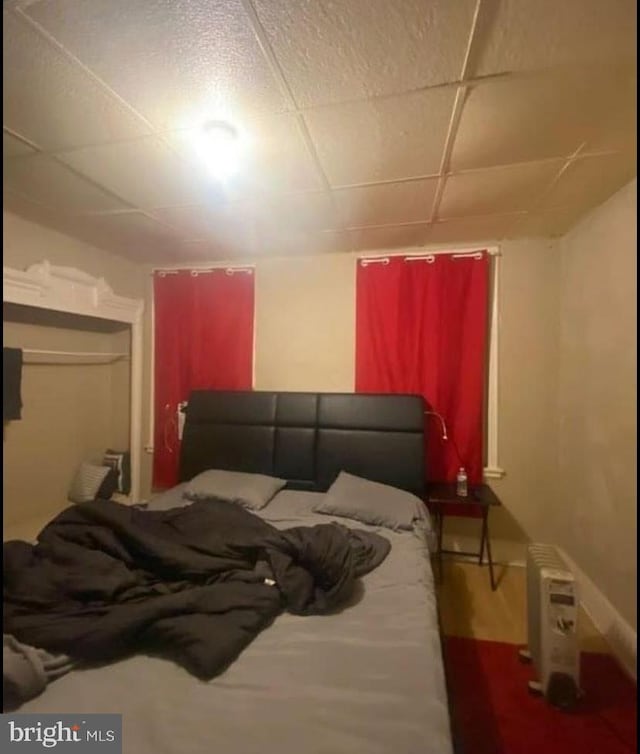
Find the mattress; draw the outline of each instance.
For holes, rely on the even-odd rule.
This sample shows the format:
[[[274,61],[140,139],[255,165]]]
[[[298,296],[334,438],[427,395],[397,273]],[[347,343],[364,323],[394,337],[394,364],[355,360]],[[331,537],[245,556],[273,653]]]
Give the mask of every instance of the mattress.
[[[325,523],[330,520],[379,533],[391,540],[392,550],[382,565],[363,578],[349,605],[333,614],[305,617],[283,614],[259,636],[225,672],[210,682],[199,681],[170,661],[138,655],[104,667],[76,670],[52,683],[41,696],[24,705],[19,712],[44,713],[114,712],[123,714],[123,751],[127,754],[211,754],[212,750],[229,754],[401,754],[452,754],[452,746],[434,586],[427,539],[423,527],[400,533],[311,512],[319,494],[283,491],[258,514],[278,528]]]

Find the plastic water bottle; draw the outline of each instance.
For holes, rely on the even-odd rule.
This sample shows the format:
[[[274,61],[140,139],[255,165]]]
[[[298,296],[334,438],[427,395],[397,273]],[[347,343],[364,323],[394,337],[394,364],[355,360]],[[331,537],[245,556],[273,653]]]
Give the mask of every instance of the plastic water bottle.
[[[460,466],[456,479],[456,493],[458,497],[466,497],[468,494],[468,480],[466,472],[464,468]]]

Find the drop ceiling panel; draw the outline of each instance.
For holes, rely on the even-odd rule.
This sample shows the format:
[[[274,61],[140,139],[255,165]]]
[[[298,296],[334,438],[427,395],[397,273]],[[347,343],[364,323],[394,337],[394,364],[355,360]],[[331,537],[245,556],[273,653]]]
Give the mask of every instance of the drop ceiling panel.
[[[359,226],[401,223],[429,219],[437,186],[438,178],[400,183],[395,183],[337,190],[333,192],[343,223],[348,226]]]
[[[79,171],[136,206],[145,209],[157,207],[198,203],[219,195],[219,190],[213,180],[206,181],[186,161],[181,159],[158,138],[147,139],[88,148],[62,154],[60,158]]]
[[[298,105],[302,107],[350,100],[405,91],[431,85],[455,81],[460,74],[470,30],[475,2],[471,0],[346,0],[340,2],[291,2],[287,0],[259,0],[255,4],[260,19]]]
[[[588,140],[597,128],[607,120],[612,107],[621,105],[629,93],[619,85],[620,69],[613,69],[610,76],[601,71],[588,77],[583,70],[557,71],[535,76],[490,82],[472,87],[467,95],[451,158],[451,169],[457,170],[530,161],[571,155],[584,142]]]
[[[240,0],[156,0],[150,3],[127,0],[46,0],[29,7],[26,11],[158,128],[169,130],[193,126],[205,119],[222,116],[239,118],[241,113],[284,109],[285,103],[265,62]]]
[[[173,249],[169,262],[184,264],[207,261],[205,262],[219,261],[225,258],[220,254],[214,243],[209,240],[199,239],[176,243]]]
[[[150,132],[143,122],[109,94],[85,71],[73,63],[49,41],[32,28],[27,22],[12,13],[3,12],[3,124],[45,150],[53,150],[143,135]]]
[[[471,243],[481,240],[498,240],[510,237],[518,223],[522,218],[523,214],[507,214],[478,217],[462,217],[438,222],[430,226],[427,238],[427,243]]]
[[[378,228],[370,228],[348,231],[350,239],[350,247],[355,250],[383,250],[387,249],[417,247],[422,246],[426,241],[428,229],[428,224],[417,224],[404,226],[390,226]]]
[[[215,237],[221,233],[226,236],[244,227],[250,227],[258,235],[281,237],[290,231],[297,238],[306,233],[333,229],[337,223],[337,215],[329,194],[322,192],[312,192],[271,197],[266,197],[259,201],[242,201],[216,205],[204,205],[184,207],[170,207],[154,210],[153,215],[162,221],[176,228],[185,240]]]
[[[323,108],[307,112],[305,116],[321,162],[332,186],[390,180],[438,173],[455,95],[455,88],[448,87],[385,100]]]
[[[634,160],[637,146],[637,66],[621,69],[608,83],[607,91],[598,96],[598,109],[599,117],[595,119],[591,131],[585,150],[591,152],[611,150],[625,152]]]
[[[273,114],[249,118],[243,123],[240,131],[241,149],[238,172],[227,181],[227,192],[240,197],[258,193],[287,192],[318,189],[322,187],[321,178],[300,133],[295,116],[286,114]],[[187,129],[170,134],[169,139],[186,158],[204,172],[202,156],[198,151],[198,139],[202,129]]]
[[[625,156],[615,155],[599,157],[589,157],[572,162],[562,174],[551,190],[544,198],[538,209],[565,209],[574,210],[576,214],[582,214],[603,202],[636,175],[636,164]]]
[[[174,228],[184,241],[192,240],[205,239],[213,233],[216,220],[224,209],[218,206],[210,205],[192,205],[188,206],[177,206],[152,210],[152,215],[162,222]]]
[[[251,206],[243,202],[236,202],[215,208],[206,216],[207,230],[207,236],[205,240],[212,242],[215,248],[222,254],[227,254],[236,257],[241,254],[249,255],[253,254],[258,241],[266,232],[253,212]]]
[[[484,75],[507,71],[523,71],[577,63],[604,63],[626,59],[636,59],[636,43],[637,6],[635,0],[552,0],[501,0],[500,3],[484,5],[489,17],[490,29],[486,36],[474,73]]]
[[[3,158],[7,158],[25,156],[36,153],[34,149],[19,139],[4,131],[3,134]]]
[[[141,212],[134,211],[123,213],[104,215],[96,215],[82,218],[82,224],[85,231],[95,234],[96,240],[107,245],[119,254],[140,262],[166,258],[177,240],[172,231]]]
[[[308,192],[274,197],[270,197],[256,204],[254,214],[264,226],[279,232],[288,227],[295,233],[312,230],[317,231],[335,229],[339,224],[338,216],[329,192]]]
[[[7,189],[17,192],[34,202],[70,213],[77,213],[116,210],[127,207],[124,203],[104,192],[70,170],[50,156],[37,154],[31,157],[7,159],[3,161],[3,186]]]
[[[453,217],[502,214],[529,209],[540,197],[558,173],[563,164],[563,161],[550,161],[456,174],[447,178],[438,213],[438,219]]]
[[[531,213],[527,213],[517,224],[514,229],[515,233],[518,237],[536,238],[539,237],[558,237],[564,235],[578,221],[579,213],[571,210],[550,210],[548,211],[536,211]]]
[[[255,249],[256,253],[262,256],[297,256],[344,252],[348,250],[350,242],[349,233],[342,231],[325,231],[321,232],[307,231],[287,231],[259,239]]]

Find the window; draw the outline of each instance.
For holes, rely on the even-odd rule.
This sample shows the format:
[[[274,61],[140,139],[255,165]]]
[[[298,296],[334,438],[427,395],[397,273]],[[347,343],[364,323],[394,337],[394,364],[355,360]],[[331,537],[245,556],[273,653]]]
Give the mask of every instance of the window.
[[[503,475],[497,464],[497,282],[498,264],[497,249],[365,257],[358,261],[357,279],[356,390],[364,392],[409,392],[423,394],[433,412],[444,418],[444,426],[432,421],[429,431],[428,469],[431,480],[452,480],[459,466],[465,466],[472,482]]]
[[[219,268],[184,270],[159,270],[154,273],[154,332],[153,336],[154,388],[154,460],[153,483],[156,488],[171,487],[177,483],[180,437],[179,406],[190,397],[191,390],[207,389],[228,390],[250,390],[253,383],[254,319],[254,277],[252,268]]]

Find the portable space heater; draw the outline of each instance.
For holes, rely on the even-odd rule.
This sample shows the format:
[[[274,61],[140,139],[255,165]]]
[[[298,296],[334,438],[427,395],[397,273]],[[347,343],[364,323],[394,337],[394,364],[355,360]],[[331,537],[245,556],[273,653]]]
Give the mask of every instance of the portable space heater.
[[[571,708],[581,694],[579,686],[579,669],[580,661],[577,637],[578,599],[576,580],[554,546],[533,544],[528,547],[527,560],[528,636],[528,648],[519,652],[522,659],[533,663],[539,680],[530,682],[529,687],[532,692],[543,694],[552,705],[565,709]]]

